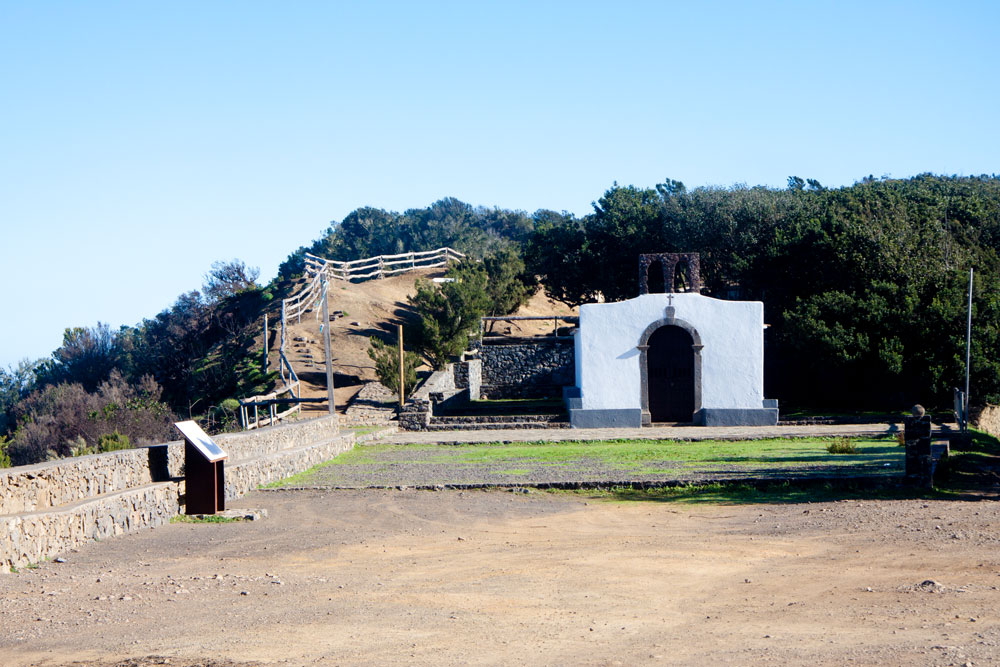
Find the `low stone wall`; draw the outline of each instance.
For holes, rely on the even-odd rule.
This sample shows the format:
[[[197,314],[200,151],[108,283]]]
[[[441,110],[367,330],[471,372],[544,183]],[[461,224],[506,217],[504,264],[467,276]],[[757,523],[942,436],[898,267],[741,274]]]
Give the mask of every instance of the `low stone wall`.
[[[182,441],[146,447],[0,470],[0,571],[5,572],[52,556],[90,540],[113,536],[164,523],[179,512],[180,476],[185,453]],[[226,500],[232,500],[261,485],[298,473],[354,447],[354,433],[338,432],[336,415],[307,421],[287,423],[246,433],[221,435],[213,439],[230,455],[225,465]]]
[[[1000,406],[991,405],[987,405],[980,411],[978,415],[973,415],[971,421],[979,429],[986,432],[995,437],[1000,437]]]
[[[238,461],[268,454],[275,451],[298,447],[304,444],[327,439],[337,434],[339,421],[335,414],[318,418],[299,421],[287,421],[277,425],[244,432],[218,435],[213,438],[227,453],[230,461]]]
[[[183,444],[177,443],[84,456],[0,470],[0,516],[20,513],[61,506],[99,495],[137,487],[157,481],[164,481],[178,474],[183,463]]]
[[[181,475],[184,456],[183,441],[176,441],[154,446],[76,457],[0,470],[0,516],[57,507],[100,495],[167,480]],[[290,422],[249,432],[219,435],[213,438],[227,453],[231,462],[249,459],[323,440],[337,433],[337,416],[330,416],[301,422]]]
[[[345,424],[367,426],[388,424],[395,419],[396,412],[398,405],[398,396],[379,382],[368,382],[355,396],[345,411]]]
[[[227,500],[237,498],[262,485],[285,478],[328,460],[354,447],[354,434],[343,434],[323,443],[309,445],[291,450],[280,451],[260,457],[225,466],[225,496]]]
[[[0,573],[40,561],[92,540],[106,538],[166,523],[179,512],[177,482],[164,482],[118,492],[101,498],[91,499],[57,509],[10,516],[0,516]]]
[[[505,344],[473,344],[482,362],[481,397],[490,399],[505,398],[536,398],[548,396],[561,397],[562,387],[575,384],[575,367],[573,340],[548,340],[531,343]]]
[[[469,386],[470,374],[468,370],[468,362],[460,362],[448,365],[444,368],[433,372],[413,393],[407,400],[399,416],[399,429],[413,431],[427,430],[436,405],[449,405],[457,403],[467,403],[469,399]],[[463,371],[456,370],[456,366],[467,366]]]

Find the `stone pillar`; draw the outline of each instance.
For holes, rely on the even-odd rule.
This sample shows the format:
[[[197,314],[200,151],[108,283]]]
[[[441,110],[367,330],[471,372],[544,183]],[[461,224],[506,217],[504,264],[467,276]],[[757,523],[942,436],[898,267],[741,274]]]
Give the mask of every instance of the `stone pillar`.
[[[925,488],[931,488],[933,484],[933,460],[931,452],[931,419],[920,406],[914,406],[913,415],[905,418],[904,436],[905,440],[905,474],[908,482]]]

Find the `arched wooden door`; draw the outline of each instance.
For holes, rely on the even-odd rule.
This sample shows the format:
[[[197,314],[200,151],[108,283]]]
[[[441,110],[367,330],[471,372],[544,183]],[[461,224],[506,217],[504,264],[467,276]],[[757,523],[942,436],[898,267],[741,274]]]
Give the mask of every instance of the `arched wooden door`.
[[[648,406],[651,422],[692,422],[695,408],[695,359],[692,336],[680,326],[667,325],[655,330],[648,340],[647,367]]]

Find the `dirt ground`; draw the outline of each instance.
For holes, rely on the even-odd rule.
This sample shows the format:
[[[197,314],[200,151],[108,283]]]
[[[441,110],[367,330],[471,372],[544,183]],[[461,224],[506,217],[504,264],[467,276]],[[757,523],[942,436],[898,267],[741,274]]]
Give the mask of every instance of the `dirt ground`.
[[[222,524],[175,524],[86,546],[56,562],[0,577],[0,662],[4,665],[115,665],[540,664],[625,665],[640,664],[983,665],[1000,663],[1000,507],[993,497],[976,501],[904,500],[772,505],[684,505],[655,501],[620,503],[567,494],[466,491],[277,491],[251,493],[237,504],[269,510],[264,521]]]

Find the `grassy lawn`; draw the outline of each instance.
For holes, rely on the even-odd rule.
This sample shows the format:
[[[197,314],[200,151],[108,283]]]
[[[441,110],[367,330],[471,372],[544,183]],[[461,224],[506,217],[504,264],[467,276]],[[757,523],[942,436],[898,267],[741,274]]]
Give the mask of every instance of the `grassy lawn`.
[[[537,479],[541,473],[561,478],[600,469],[608,480],[651,479],[688,479],[699,476],[739,473],[749,476],[779,472],[786,475],[815,474],[880,476],[902,474],[903,451],[894,438],[854,438],[855,454],[831,454],[826,449],[835,439],[823,438],[774,439],[743,441],[696,441],[692,442],[640,440],[465,444],[457,445],[396,445],[383,443],[363,444],[305,472],[268,485],[273,488],[348,483],[376,470],[385,484],[385,471],[398,470],[401,481],[390,483],[417,484],[422,470],[434,475],[435,482],[463,481],[495,481],[498,474],[508,483]],[[482,479],[477,478],[477,468],[482,470]]]
[[[765,468],[779,464],[783,467],[831,464],[841,466],[890,464],[884,467],[900,467],[903,460],[903,450],[892,438],[855,439],[857,454],[829,454],[826,449],[834,440],[830,438],[773,439],[742,441],[698,441],[690,442],[641,440],[504,443],[449,445],[396,445],[380,444],[359,446],[329,462],[334,465],[374,464],[391,458],[393,462],[406,461],[407,453],[420,454],[408,462],[418,464],[466,463],[571,465],[583,459],[594,459],[623,468],[639,471],[655,471],[657,463],[668,461],[681,463],[685,467],[700,468],[708,464],[725,464],[751,468]]]

